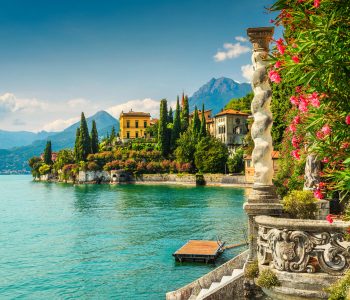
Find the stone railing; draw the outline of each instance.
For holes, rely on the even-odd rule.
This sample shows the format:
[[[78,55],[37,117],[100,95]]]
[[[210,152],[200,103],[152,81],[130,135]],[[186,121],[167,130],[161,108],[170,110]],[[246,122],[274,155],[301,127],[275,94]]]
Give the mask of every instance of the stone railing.
[[[258,260],[260,265],[268,265],[279,271],[295,273],[326,273],[330,275],[343,275],[350,266],[350,242],[345,239],[346,232],[350,226],[350,222],[335,221],[331,224],[326,221],[316,220],[301,220],[280,218],[264,216],[257,216],[255,220],[258,226],[258,235],[257,239],[258,253]]]

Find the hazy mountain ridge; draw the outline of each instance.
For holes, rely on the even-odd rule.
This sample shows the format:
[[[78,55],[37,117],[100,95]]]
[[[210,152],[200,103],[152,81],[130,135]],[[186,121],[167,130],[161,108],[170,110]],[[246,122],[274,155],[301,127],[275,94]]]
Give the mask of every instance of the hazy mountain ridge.
[[[217,79],[213,78],[208,82],[201,87],[189,98],[190,110],[193,111],[196,105],[199,110],[204,102],[205,109],[212,109],[214,114],[218,113],[232,98],[239,98],[244,96],[252,90],[250,84],[246,83],[239,83],[229,78],[221,77]]]

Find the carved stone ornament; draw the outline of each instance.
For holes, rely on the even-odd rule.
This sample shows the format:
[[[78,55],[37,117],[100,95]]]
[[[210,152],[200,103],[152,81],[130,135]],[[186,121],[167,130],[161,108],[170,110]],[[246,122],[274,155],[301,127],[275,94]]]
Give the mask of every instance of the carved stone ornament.
[[[291,272],[308,272],[312,273],[318,271],[318,266],[320,271],[333,275],[343,275],[350,265],[350,242],[345,242],[344,233],[334,232],[308,232],[306,231],[270,228],[263,226],[259,226],[257,243],[258,249],[258,259],[260,264],[272,264],[277,270]]]

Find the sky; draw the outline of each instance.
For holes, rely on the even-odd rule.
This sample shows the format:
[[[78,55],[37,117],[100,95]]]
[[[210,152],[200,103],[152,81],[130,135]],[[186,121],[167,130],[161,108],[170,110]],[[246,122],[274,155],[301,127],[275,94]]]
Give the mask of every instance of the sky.
[[[166,98],[171,104],[182,91],[190,95],[212,78],[225,76],[240,82],[248,82],[251,71],[251,46],[246,37],[246,29],[250,27],[271,26],[269,21],[273,16],[265,10],[274,0],[50,0],[0,0],[0,130],[59,131],[78,120],[81,110],[88,116],[102,109],[107,111],[117,118],[122,110],[143,110],[157,116],[159,99]]]

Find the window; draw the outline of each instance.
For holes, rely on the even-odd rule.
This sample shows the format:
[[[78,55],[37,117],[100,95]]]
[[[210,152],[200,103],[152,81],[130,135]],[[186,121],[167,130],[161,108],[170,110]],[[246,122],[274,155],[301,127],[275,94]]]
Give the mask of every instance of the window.
[[[139,137],[138,132],[135,133],[135,134],[136,139],[137,138]]]
[[[128,119],[127,124],[127,128],[130,128],[130,121]]]
[[[135,127],[138,128],[139,126],[139,122],[137,121],[135,121]]]
[[[144,121],[144,128],[147,128],[147,121]]]
[[[247,162],[247,167],[251,167],[251,160],[250,160],[245,161]]]
[[[131,138],[130,137],[130,132],[128,130],[127,135],[127,139]]]
[[[236,124],[239,125],[240,123],[240,119],[238,118],[236,118]]]

